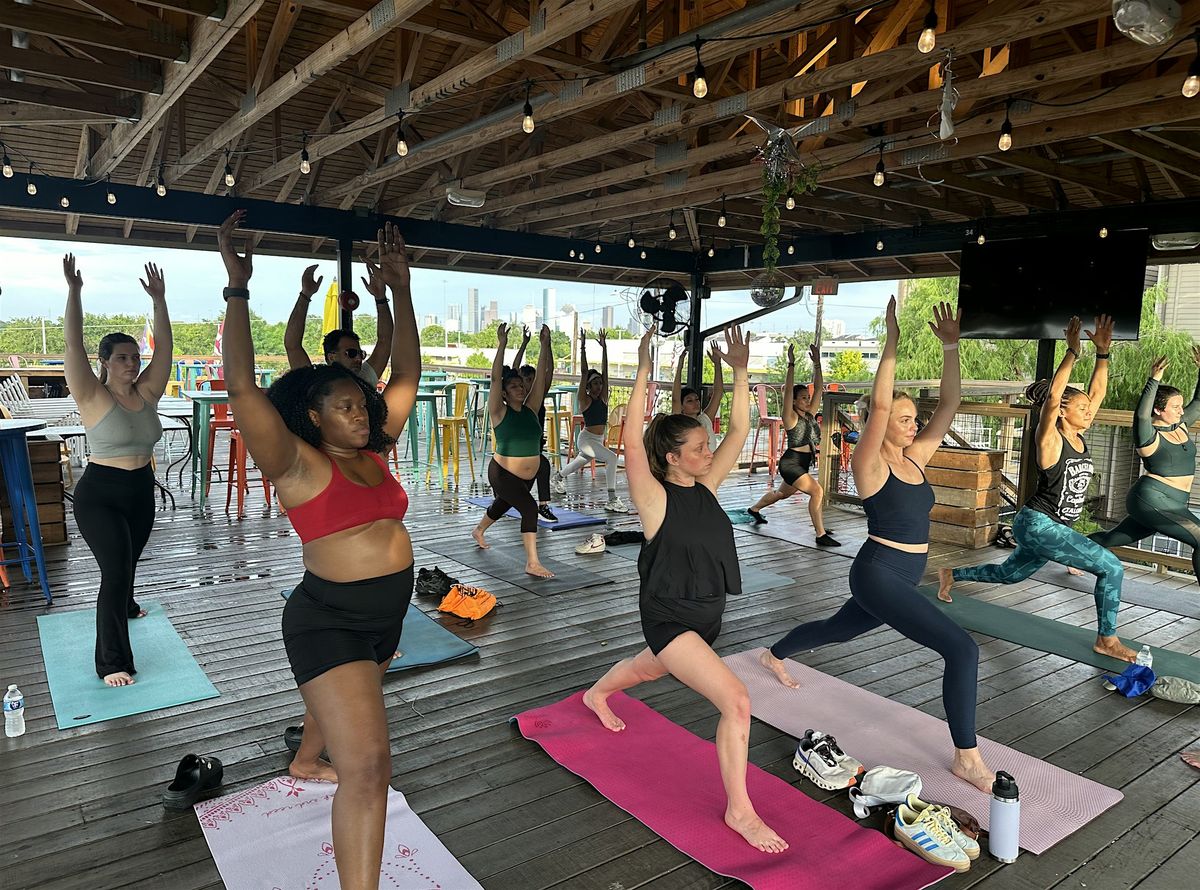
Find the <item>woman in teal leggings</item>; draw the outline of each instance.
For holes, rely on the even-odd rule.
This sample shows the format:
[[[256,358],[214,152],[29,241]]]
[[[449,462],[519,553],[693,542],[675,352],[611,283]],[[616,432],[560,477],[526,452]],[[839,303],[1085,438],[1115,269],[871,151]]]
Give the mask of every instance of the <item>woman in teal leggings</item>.
[[[1189,428],[1200,416],[1200,376],[1191,402],[1184,408],[1181,390],[1159,384],[1169,362],[1163,356],[1155,362],[1134,414],[1134,434],[1137,454],[1141,457],[1146,472],[1130,488],[1126,498],[1127,517],[1112,530],[1091,535],[1091,540],[1107,548],[1128,545],[1157,532],[1192,547],[1193,570],[1200,580],[1200,520],[1189,510],[1189,498],[1195,470],[1196,450]],[[1200,367],[1200,347],[1194,347],[1193,358]]]
[[[949,602],[952,583],[961,580],[1011,584],[1024,580],[1051,560],[1096,575],[1095,596],[1098,628],[1094,651],[1132,663],[1138,654],[1122,644],[1115,631],[1124,568],[1113,553],[1071,528],[1082,512],[1094,468],[1083,438],[1106,394],[1113,323],[1107,315],[1096,318],[1096,332],[1086,332],[1096,347],[1096,363],[1087,393],[1067,385],[1071,371],[1080,354],[1080,320],[1073,317],[1065,330],[1068,348],[1049,386],[1042,380],[1027,389],[1027,398],[1041,406],[1036,442],[1038,471],[1037,489],[1014,518],[1013,531],[1018,548],[1003,564],[940,570],[939,598]]]

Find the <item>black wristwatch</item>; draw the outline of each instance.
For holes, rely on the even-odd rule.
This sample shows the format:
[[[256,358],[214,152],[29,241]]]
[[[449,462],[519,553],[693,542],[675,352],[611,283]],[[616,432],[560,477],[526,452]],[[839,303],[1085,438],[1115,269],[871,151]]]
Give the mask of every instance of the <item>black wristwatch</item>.
[[[376,305],[386,305],[389,301],[385,298],[383,299],[377,299],[375,302]]]
[[[1110,357],[1110,353],[1101,353],[1097,352],[1096,356],[1095,356],[1097,360],[1103,359],[1107,361]]]
[[[225,287],[222,293],[223,297],[226,301],[231,298],[237,298],[248,299],[250,294],[248,289],[243,287]]]

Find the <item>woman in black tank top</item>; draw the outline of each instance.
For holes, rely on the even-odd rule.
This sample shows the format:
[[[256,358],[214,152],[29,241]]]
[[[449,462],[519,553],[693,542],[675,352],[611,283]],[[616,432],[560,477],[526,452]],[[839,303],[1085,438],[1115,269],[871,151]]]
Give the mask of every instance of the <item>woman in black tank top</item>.
[[[642,428],[650,366],[650,342],[657,330],[653,327],[641,338],[639,365],[625,420],[625,463],[632,500],[640,513],[646,538],[638,562],[641,583],[640,612],[648,648],[618,663],[584,694],[583,701],[610,731],[622,731],[626,726],[606,704],[610,694],[670,674],[711,701],[721,711],[716,733],[717,755],[728,798],[723,821],[758,850],[775,853],[787,849],[787,843],[758,817],[746,791],[750,711],[748,691],[710,647],[719,632],[726,594],[741,594],[741,581],[731,524],[715,497],[716,490],[736,464],[749,429],[748,357],[750,340],[737,327],[725,330],[726,349],[722,358],[734,369],[733,401],[728,433],[715,453],[710,451],[706,432],[695,418],[678,415],[656,416],[643,436]]]

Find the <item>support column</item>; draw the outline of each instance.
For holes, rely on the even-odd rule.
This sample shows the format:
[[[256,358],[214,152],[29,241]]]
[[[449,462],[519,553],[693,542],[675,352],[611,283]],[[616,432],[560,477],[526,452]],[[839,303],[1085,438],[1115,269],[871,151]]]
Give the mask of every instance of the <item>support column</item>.
[[[338,270],[339,296],[347,291],[353,291],[353,279],[352,262],[353,240],[339,237],[337,262]],[[343,307],[340,314],[341,320],[340,326],[347,330],[353,330],[353,312]]]

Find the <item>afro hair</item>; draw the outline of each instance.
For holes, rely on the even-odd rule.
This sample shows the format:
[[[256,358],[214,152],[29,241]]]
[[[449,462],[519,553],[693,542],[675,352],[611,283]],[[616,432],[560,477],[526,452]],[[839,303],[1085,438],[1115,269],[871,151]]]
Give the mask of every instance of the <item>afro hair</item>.
[[[320,430],[310,419],[309,410],[319,410],[321,404],[332,392],[335,385],[343,381],[353,382],[362,392],[366,400],[370,433],[365,449],[381,454],[394,445],[394,440],[383,431],[388,415],[386,402],[378,391],[352,372],[338,365],[319,364],[295,369],[284,374],[271,385],[267,392],[267,396],[291,432],[313,447],[319,448],[322,441]]]

